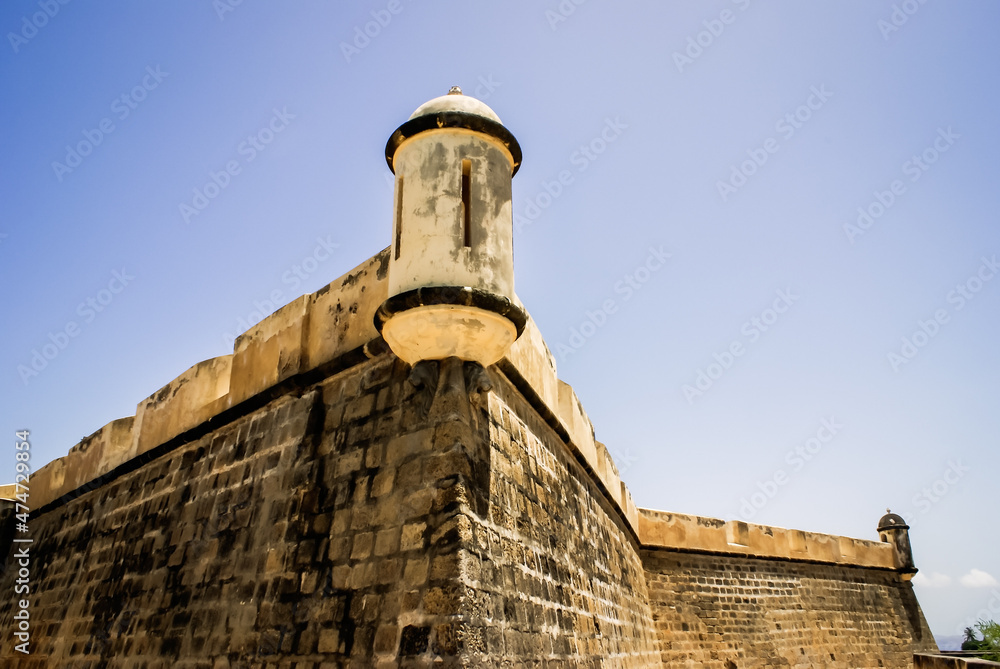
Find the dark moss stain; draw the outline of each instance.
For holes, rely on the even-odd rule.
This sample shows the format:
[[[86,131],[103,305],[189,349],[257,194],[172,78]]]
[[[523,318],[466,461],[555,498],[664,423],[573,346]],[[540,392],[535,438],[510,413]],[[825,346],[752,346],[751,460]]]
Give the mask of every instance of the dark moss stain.
[[[427,650],[430,633],[430,628],[426,626],[411,626],[404,627],[401,633],[399,652],[400,656],[411,656],[423,654]]]
[[[715,528],[723,527],[726,523],[724,520],[710,518],[697,517],[697,525]]]
[[[155,403],[159,403],[175,396],[179,391],[188,381],[188,379],[175,380],[177,385],[169,384],[155,393],[151,397]]]
[[[499,218],[504,204],[511,201],[512,195],[511,181],[507,167],[508,163],[505,157],[494,151],[490,156],[493,160],[487,162],[484,174],[485,190],[492,195],[490,200],[483,203],[492,205],[491,217],[494,221]],[[498,169],[498,164],[502,166]]]
[[[422,215],[427,215],[434,216],[437,214],[436,209],[436,205],[437,201],[440,196],[436,194],[432,194],[425,199],[423,207],[419,208],[416,212]]]
[[[390,257],[390,249],[386,248],[375,257],[379,264],[376,270],[376,275],[379,280],[383,280],[386,278],[388,270]]]
[[[431,182],[440,177],[442,171],[440,167],[446,163],[446,150],[442,142],[437,142],[432,150],[427,154],[426,159],[422,162],[419,172],[421,179],[427,182]]]

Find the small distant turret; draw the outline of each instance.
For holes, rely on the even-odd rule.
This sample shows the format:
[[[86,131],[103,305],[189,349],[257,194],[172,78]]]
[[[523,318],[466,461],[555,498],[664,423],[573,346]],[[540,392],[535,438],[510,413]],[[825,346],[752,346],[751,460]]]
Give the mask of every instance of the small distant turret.
[[[902,517],[888,509],[885,515],[880,519],[877,530],[881,541],[890,544],[894,549],[896,566],[905,580],[909,580],[918,571],[914,564],[908,533],[909,527]]]

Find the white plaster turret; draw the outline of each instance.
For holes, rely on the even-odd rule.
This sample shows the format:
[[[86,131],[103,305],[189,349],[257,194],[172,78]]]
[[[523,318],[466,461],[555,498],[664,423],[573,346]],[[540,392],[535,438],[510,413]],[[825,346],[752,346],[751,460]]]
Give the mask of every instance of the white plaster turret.
[[[386,159],[395,176],[393,237],[388,275],[389,297],[375,315],[375,324],[394,353],[408,363],[454,357],[490,365],[500,360],[524,328],[526,316],[514,301],[511,182],[521,162],[520,146],[492,109],[479,100],[463,95],[456,86],[449,93],[421,105],[391,136],[386,147]]]

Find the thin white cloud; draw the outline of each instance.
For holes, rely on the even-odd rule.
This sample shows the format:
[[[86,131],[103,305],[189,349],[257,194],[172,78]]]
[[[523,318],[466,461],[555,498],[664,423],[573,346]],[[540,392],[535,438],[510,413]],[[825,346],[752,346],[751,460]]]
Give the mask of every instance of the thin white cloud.
[[[943,588],[951,585],[951,577],[945,574],[934,572],[927,573],[923,572],[918,572],[913,579],[913,584],[920,587],[933,588]]]
[[[960,582],[963,586],[973,588],[983,588],[996,586],[1000,584],[996,578],[984,571],[973,568],[966,574],[961,577]]]

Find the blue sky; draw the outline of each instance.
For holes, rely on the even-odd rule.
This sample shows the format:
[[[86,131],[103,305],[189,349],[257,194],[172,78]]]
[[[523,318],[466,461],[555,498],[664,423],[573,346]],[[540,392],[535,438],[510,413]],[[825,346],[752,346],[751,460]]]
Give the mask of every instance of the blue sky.
[[[32,430],[35,468],[56,457],[200,360],[228,353],[241,324],[331,281],[390,243],[392,194],[383,153],[386,138],[418,105],[458,84],[493,107],[524,148],[524,163],[514,180],[516,289],[557,357],[560,376],[575,388],[640,506],[869,538],[887,506],[910,521],[922,605],[936,635],[949,635],[983,611],[1000,620],[1000,539],[990,529],[997,498],[1000,307],[997,130],[1000,6],[987,2],[604,2],[478,3],[394,1],[347,3],[294,2],[60,3],[4,2],[0,121],[0,253],[5,317],[0,386],[5,431]]]

